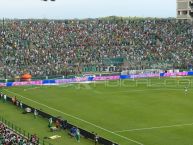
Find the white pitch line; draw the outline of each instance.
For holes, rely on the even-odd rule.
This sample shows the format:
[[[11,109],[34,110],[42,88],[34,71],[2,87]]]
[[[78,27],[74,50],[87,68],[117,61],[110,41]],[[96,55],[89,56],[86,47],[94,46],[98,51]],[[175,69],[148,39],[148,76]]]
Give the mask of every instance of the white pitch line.
[[[179,127],[188,126],[192,126],[193,124],[193,123],[188,123],[190,124],[180,124],[172,125],[160,126],[154,127],[144,128],[140,128],[125,130],[115,131],[113,132],[120,133],[126,132],[141,131],[146,130],[161,129],[168,128]]]
[[[41,88],[39,87],[31,87],[24,89],[24,91],[36,89]]]
[[[120,93],[129,92],[127,93],[132,92],[138,92],[149,91],[150,89],[137,90],[136,88],[136,90],[132,90],[122,91],[108,92],[110,94],[114,93],[112,94],[116,93]],[[166,88],[159,88],[155,89],[151,89],[151,91],[156,91],[165,90],[169,90],[182,91],[182,89],[174,89],[170,88],[172,89]],[[105,91],[104,93],[106,93]]]
[[[56,109],[48,106],[39,102],[33,100],[25,97],[19,94],[12,91],[10,91],[6,89],[3,89],[6,91],[10,93],[14,94],[23,98],[30,101],[45,107],[60,113],[75,119],[81,121],[97,128],[112,134],[124,139],[130,142],[132,142],[139,145],[144,145],[144,144],[140,142],[126,137],[111,131],[102,127],[92,123],[88,121],[84,120],[80,118],[69,114]]]

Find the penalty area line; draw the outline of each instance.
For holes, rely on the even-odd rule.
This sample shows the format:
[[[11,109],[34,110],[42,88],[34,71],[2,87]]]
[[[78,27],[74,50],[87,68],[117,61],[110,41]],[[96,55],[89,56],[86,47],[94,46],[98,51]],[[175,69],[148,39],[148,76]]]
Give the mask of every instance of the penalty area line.
[[[80,121],[95,127],[102,130],[112,134],[128,141],[128,142],[132,142],[139,145],[144,145],[144,144],[140,142],[133,139],[128,138],[119,134],[115,132],[113,132],[109,130],[95,124],[80,118],[69,114],[61,111],[57,109],[53,108],[41,103],[31,99],[25,97],[19,94],[9,90],[5,89],[4,90],[10,93],[14,94],[18,96],[20,96],[20,97],[35,103],[45,107],[47,108],[55,111],[70,117],[72,118]]]

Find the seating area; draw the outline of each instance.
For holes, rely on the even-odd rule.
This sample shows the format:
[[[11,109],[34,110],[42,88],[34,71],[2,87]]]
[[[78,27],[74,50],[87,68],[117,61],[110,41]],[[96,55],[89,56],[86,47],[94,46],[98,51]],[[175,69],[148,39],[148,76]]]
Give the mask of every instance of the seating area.
[[[3,145],[36,145],[40,144],[38,142],[39,139],[35,136],[37,135],[32,135],[29,140],[26,138],[16,133],[12,130],[10,129],[4,124],[0,122],[0,144]]]
[[[107,65],[104,60],[123,60],[124,63],[111,62],[121,68],[124,64],[129,69],[162,68],[166,67],[171,68],[186,68],[193,63],[192,49],[193,45],[193,24],[189,22],[176,20],[176,19],[152,19],[129,18],[109,17],[104,19],[64,20],[11,20],[7,19],[0,23],[0,65],[1,71],[9,77],[17,76],[27,72],[35,76],[63,75],[67,73],[70,74],[80,74],[84,67],[99,67]]]

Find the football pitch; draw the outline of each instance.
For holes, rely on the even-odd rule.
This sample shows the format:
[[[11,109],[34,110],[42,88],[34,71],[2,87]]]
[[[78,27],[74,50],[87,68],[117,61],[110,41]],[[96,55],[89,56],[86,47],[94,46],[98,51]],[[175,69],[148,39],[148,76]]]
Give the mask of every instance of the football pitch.
[[[8,96],[17,96],[18,99],[29,105],[55,116],[61,116],[62,118],[75,125],[91,132],[95,132],[101,136],[122,145],[189,145],[193,144],[193,78],[189,77],[183,77],[181,78],[160,78],[127,80],[109,81],[102,81],[90,83],[67,84],[56,86],[29,86],[5,88],[4,91]],[[188,87],[187,95],[185,92],[185,87]]]

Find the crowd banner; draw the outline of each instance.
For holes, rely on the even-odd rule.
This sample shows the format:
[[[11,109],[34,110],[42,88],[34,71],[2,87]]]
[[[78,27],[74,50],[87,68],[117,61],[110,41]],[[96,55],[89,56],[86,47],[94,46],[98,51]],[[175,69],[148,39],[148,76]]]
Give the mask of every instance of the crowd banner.
[[[0,83],[0,87],[5,87],[7,85],[4,83]]]
[[[55,80],[56,84],[65,84],[75,82],[75,79],[73,78],[71,79],[63,79]]]
[[[160,74],[156,73],[158,74],[154,74],[150,73],[148,74],[142,74],[130,75],[131,80],[132,79],[139,78],[149,78],[156,77],[160,77]]]
[[[55,84],[56,83],[55,80],[43,80],[42,84]]]
[[[58,84],[65,84],[70,83],[81,82],[88,81],[88,78],[86,77],[76,77],[78,78],[65,79],[61,79],[55,80],[55,83]]]
[[[42,80],[37,80],[39,81],[30,81],[18,82],[14,82],[13,81],[12,86],[22,86],[35,85],[42,85],[43,80],[42,82]]]
[[[188,76],[193,76],[193,72],[188,72]]]
[[[130,75],[120,75],[120,79],[130,79]]]
[[[93,81],[99,81],[112,80],[116,80],[120,79],[120,76],[97,76],[93,78]]]
[[[169,77],[182,76],[189,76],[187,75],[191,72],[176,72],[174,73],[161,73],[160,76],[163,77]]]

